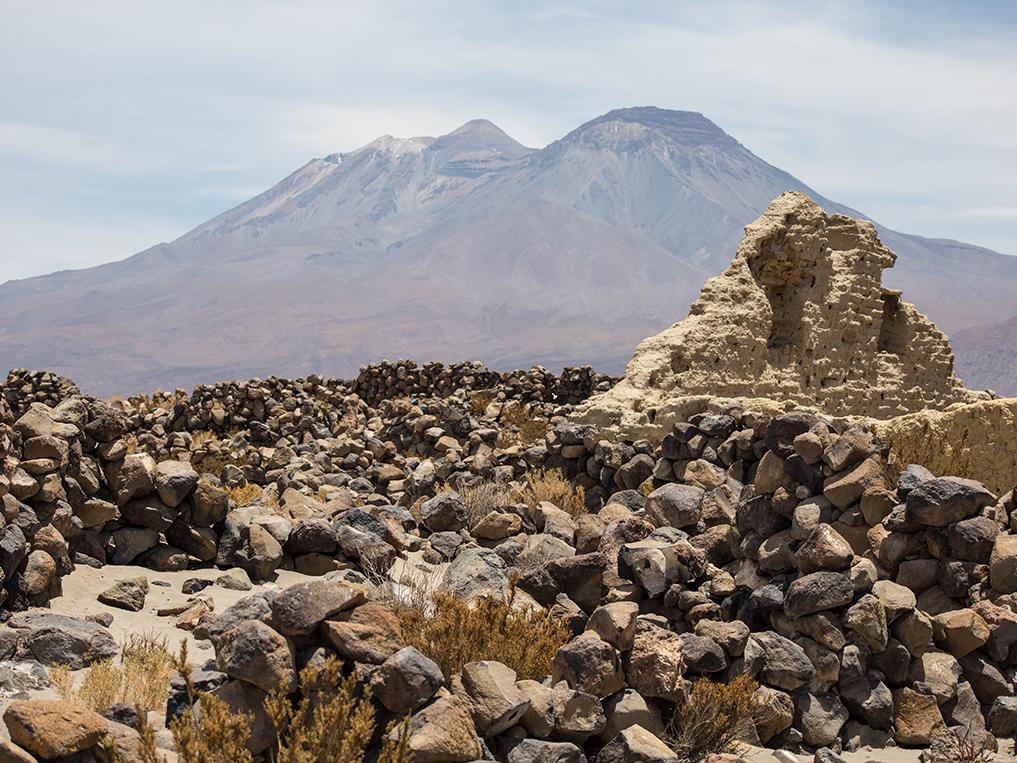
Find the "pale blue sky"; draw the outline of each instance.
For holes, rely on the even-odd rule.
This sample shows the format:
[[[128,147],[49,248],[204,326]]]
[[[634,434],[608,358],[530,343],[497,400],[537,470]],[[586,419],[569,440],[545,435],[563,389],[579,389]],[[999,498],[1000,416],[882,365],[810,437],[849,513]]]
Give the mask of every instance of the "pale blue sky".
[[[489,118],[526,145],[543,146],[583,122],[615,107],[647,104],[702,112],[756,153],[831,197],[902,231],[956,238],[1017,255],[1017,14],[1014,3],[750,2],[355,2],[231,0],[47,2],[0,0],[0,281],[120,259],[184,231],[270,186],[312,157],[355,148],[380,135],[441,134],[474,117]]]

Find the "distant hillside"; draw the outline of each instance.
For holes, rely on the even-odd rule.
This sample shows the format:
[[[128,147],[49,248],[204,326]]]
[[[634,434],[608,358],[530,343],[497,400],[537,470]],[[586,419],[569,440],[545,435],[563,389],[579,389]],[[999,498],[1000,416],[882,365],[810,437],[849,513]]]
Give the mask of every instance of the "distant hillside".
[[[992,388],[1001,395],[1017,397],[1017,316],[996,324],[977,327],[960,332],[953,338],[957,348],[956,363],[958,374],[972,386]]]
[[[47,367],[74,377],[88,391],[103,394],[170,388],[229,377],[323,373],[349,376],[365,361],[403,356],[441,360],[477,358],[495,367],[592,363],[603,371],[619,372],[639,340],[682,318],[705,279],[726,267],[747,224],[784,190],[802,190],[829,210],[860,214],[822,197],[796,178],[760,159],[701,114],[645,107],[611,111],[540,150],[524,147],[487,120],[475,120],[440,138],[381,138],[355,151],[313,160],[264,193],[183,235],[120,262],[0,285],[0,367]],[[924,239],[879,228],[884,240],[900,257],[885,279],[950,333],[1010,317],[1017,286],[1017,259],[952,241]]]

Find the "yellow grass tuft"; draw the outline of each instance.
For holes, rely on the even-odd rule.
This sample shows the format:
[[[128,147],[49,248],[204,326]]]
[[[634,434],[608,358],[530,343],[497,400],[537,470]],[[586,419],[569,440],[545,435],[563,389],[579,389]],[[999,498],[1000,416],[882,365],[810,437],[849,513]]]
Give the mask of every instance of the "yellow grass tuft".
[[[533,609],[515,610],[510,601],[496,601],[490,598],[468,601],[447,593],[437,593],[426,606],[406,606],[396,609],[406,641],[436,662],[447,678],[459,672],[466,663],[482,660],[497,660],[515,670],[519,679],[529,678],[540,679],[550,673],[552,660],[560,647],[570,639],[571,633],[565,622]]]
[[[539,503],[548,501],[575,518],[586,513],[584,489],[580,486],[573,486],[559,469],[537,469],[527,473],[524,486],[519,492],[518,499],[533,509]]]
[[[547,419],[537,415],[531,407],[520,405],[506,407],[502,412],[499,418],[503,428],[499,433],[496,444],[503,449],[516,445],[527,447],[535,444],[543,440],[550,424]]]
[[[335,761],[362,762],[376,730],[375,713],[368,688],[360,698],[356,696],[356,681],[354,676],[342,678],[342,663],[332,657],[320,668],[308,667],[302,671],[300,677],[300,700],[295,704],[283,690],[273,690],[266,702],[266,709],[275,729],[276,739],[274,760],[278,763],[331,763]],[[392,763],[409,763],[411,759],[408,743],[407,723],[403,723],[400,733],[393,739],[383,740],[380,760]]]
[[[103,712],[115,704],[128,703],[147,711],[164,709],[174,671],[173,659],[167,649],[165,641],[149,635],[132,635],[122,647],[120,665],[109,661],[101,661],[93,664],[83,674],[79,684],[75,686],[75,675],[64,666],[56,665],[49,669],[51,681],[63,699],[76,702],[98,712]]]
[[[754,694],[759,685],[747,675],[741,675],[728,683],[715,682],[708,679],[701,679],[695,682],[685,701],[679,704],[666,730],[666,738],[680,760],[684,762],[698,761],[711,753],[733,752],[740,746],[740,740],[753,722],[752,715],[756,705]]]

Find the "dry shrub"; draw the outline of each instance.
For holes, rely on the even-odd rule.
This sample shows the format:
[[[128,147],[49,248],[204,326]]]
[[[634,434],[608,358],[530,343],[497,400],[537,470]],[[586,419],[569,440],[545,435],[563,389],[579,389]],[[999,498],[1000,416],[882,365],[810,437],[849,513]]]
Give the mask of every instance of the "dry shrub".
[[[100,712],[107,709],[119,701],[123,679],[122,669],[108,660],[92,663],[85,672],[79,685],[75,686],[75,676],[65,665],[55,665],[49,668],[50,679],[62,699],[80,704],[86,707]]]
[[[466,504],[468,525],[472,528],[485,516],[493,511],[503,511],[514,503],[514,497],[512,491],[504,482],[489,481],[462,488],[457,488],[447,483],[436,485],[435,489],[436,493],[448,490],[455,490]]]
[[[264,494],[263,488],[251,482],[241,486],[227,488],[228,496],[235,502],[238,507],[247,506],[263,498]]]
[[[342,678],[342,662],[330,657],[321,667],[306,667],[300,674],[301,691],[297,701],[278,688],[268,695],[264,707],[274,726],[276,741],[270,759],[277,763],[360,763],[377,735],[374,706],[371,701],[369,688],[358,698],[355,677]],[[169,724],[180,763],[252,763],[252,756],[247,747],[254,719],[251,714],[234,713],[224,701],[210,694],[196,695],[190,678],[191,666],[187,661],[186,644],[182,644],[180,654],[174,661],[175,668],[184,680],[190,700],[200,699],[200,712],[189,709]],[[411,763],[412,757],[408,744],[409,726],[406,720],[397,725],[393,722],[386,731],[398,730],[391,739],[386,737],[376,758],[377,763]],[[143,743],[147,763],[162,763],[156,759],[154,736],[149,728],[150,744]]]
[[[584,488],[573,486],[559,469],[537,469],[527,473],[524,485],[517,496],[532,509],[542,502],[549,502],[576,518],[586,512]]]
[[[163,710],[168,697],[170,684],[175,672],[174,659],[170,654],[165,640],[146,634],[131,634],[122,650],[123,672],[122,701],[150,710]]]
[[[718,683],[705,678],[696,681],[684,702],[679,704],[666,730],[666,739],[681,761],[697,761],[712,753],[730,752],[736,749],[752,721],[752,715],[756,705],[754,694],[759,685],[747,675],[741,675],[728,683]]]
[[[505,448],[515,445],[528,446],[535,444],[543,440],[546,435],[549,425],[548,419],[536,415],[532,409],[525,406],[519,405],[504,408],[499,418],[503,428],[499,435],[496,443],[498,447]]]
[[[469,601],[447,593],[437,593],[425,607],[402,607],[397,610],[405,640],[437,663],[446,677],[456,674],[467,663],[483,660],[497,660],[515,670],[519,679],[531,678],[540,679],[550,673],[553,657],[560,647],[569,640],[571,634],[565,622],[533,609],[514,610],[511,601],[496,601],[488,597]]]
[[[342,664],[334,658],[329,658],[322,667],[306,667],[300,674],[300,700],[295,704],[285,692],[278,689],[272,692],[266,702],[266,709],[275,729],[276,741],[274,760],[278,763],[330,763],[337,761],[361,763],[375,733],[375,713],[368,688],[360,698],[356,697],[356,682],[353,675],[342,679]],[[396,739],[383,739],[378,763],[408,763],[411,759],[408,743],[408,724],[404,722]]]
[[[471,412],[476,415],[484,415],[489,404],[494,401],[495,397],[493,393],[486,391],[480,391],[470,396],[469,403]]]
[[[170,722],[169,727],[177,753],[179,763],[252,763],[253,759],[247,747],[254,719],[250,713],[234,713],[226,702],[211,694],[200,695],[200,712],[195,712],[194,703],[199,697],[195,690],[191,679],[192,667],[187,658],[187,644],[183,641],[178,655],[173,662],[176,671],[184,681],[191,706]]]
[[[250,713],[234,713],[226,702],[210,694],[203,694],[200,699],[200,714],[190,708],[171,722],[170,728],[180,763],[252,763],[252,756],[246,745],[251,733],[253,717]]]
[[[168,695],[170,682],[175,671],[173,658],[168,651],[165,641],[148,635],[132,635],[122,648],[120,665],[105,660],[95,663],[86,670],[79,685],[75,687],[74,675],[64,666],[54,666],[49,669],[51,680],[63,699],[76,702],[101,713],[116,703],[128,703],[146,710],[163,710]]]

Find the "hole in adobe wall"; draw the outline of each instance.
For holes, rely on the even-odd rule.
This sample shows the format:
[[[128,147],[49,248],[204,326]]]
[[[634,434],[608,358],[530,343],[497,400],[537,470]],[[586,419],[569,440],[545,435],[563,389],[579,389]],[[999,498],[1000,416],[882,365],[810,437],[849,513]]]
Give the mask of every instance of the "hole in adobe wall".
[[[772,309],[773,318],[767,346],[772,349],[786,347],[796,348],[800,346],[804,335],[803,312],[802,301],[792,285],[786,284],[776,287],[768,286],[765,290]]]
[[[883,309],[877,348],[881,352],[886,352],[899,355],[904,353],[906,349],[907,327],[904,311],[900,308],[899,293],[891,292],[882,293]]]

